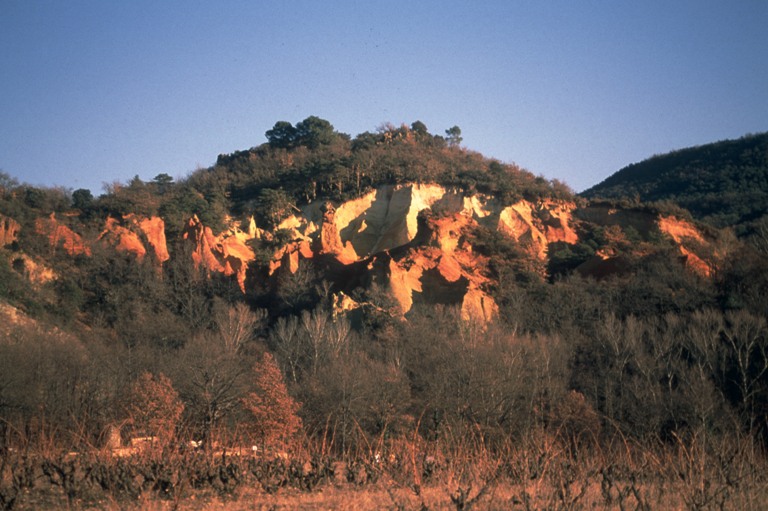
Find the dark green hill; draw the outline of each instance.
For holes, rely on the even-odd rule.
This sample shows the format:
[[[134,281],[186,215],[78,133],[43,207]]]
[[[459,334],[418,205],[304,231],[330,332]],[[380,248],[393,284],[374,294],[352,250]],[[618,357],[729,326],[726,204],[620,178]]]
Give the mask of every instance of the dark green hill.
[[[697,218],[718,227],[741,226],[760,218],[768,212],[768,132],[679,150],[667,154],[654,156],[644,161],[630,165],[620,170],[601,183],[581,193],[586,198],[627,199],[638,199],[644,202],[671,201],[688,210]]]

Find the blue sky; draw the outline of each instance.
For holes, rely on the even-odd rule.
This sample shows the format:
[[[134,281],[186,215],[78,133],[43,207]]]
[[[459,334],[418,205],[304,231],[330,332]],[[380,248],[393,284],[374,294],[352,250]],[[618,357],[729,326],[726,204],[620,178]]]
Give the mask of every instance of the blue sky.
[[[229,1],[0,0],[0,169],[25,183],[102,191],[103,184],[166,173],[178,178],[215,162],[217,155],[263,144],[266,132],[280,119],[295,123],[313,114],[329,120],[337,130],[355,135],[389,122],[397,124],[421,120],[436,135],[455,124],[461,127],[466,147],[583,190],[630,163],[674,149],[768,130],[768,2],[763,0],[569,1]]]

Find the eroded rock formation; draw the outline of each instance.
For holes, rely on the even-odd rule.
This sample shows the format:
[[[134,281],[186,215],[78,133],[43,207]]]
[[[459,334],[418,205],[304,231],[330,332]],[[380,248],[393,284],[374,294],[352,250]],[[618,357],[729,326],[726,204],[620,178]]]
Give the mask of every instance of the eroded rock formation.
[[[58,276],[56,272],[45,264],[41,259],[35,259],[27,254],[23,253],[15,253],[11,259],[11,264],[14,270],[25,277],[34,287],[38,288],[44,284],[54,281]]]
[[[676,245],[687,267],[703,275],[711,275],[713,263],[702,255],[711,241],[690,222],[639,208],[616,208],[601,204],[579,207],[573,202],[550,199],[505,204],[493,197],[430,184],[382,186],[356,199],[339,204],[317,202],[303,207],[270,231],[259,229],[252,217],[240,223],[227,218],[228,228],[216,234],[196,216],[191,217],[182,231],[195,265],[208,271],[234,277],[243,293],[248,290],[251,278],[275,278],[277,272],[295,273],[309,260],[314,260],[319,270],[340,289],[349,291],[373,281],[388,292],[400,314],[406,316],[416,303],[447,304],[457,306],[466,320],[490,321],[499,309],[488,291],[494,285],[489,256],[476,253],[470,240],[480,227],[503,234],[516,242],[536,264],[531,266],[543,274],[553,244],[560,248],[580,243],[579,233],[584,225],[600,226],[606,244],[578,269],[587,275],[602,276],[623,273],[634,261],[654,251],[654,239],[665,236]],[[151,254],[159,266],[170,258],[162,218],[125,215],[119,218],[108,218],[98,240],[120,252],[131,254],[139,261]],[[47,237],[53,247],[63,247],[70,255],[90,254],[90,243],[52,216],[35,221],[36,232]],[[4,246],[16,240],[20,227],[12,219],[0,217],[0,241]],[[642,241],[634,244],[628,240],[628,233]],[[341,309],[351,306],[348,296]],[[257,270],[249,274],[249,266]]]
[[[170,259],[165,232],[165,224],[162,218],[158,217],[150,217],[142,219],[138,222],[139,227],[146,237],[147,241],[153,250],[157,261],[162,263]]]
[[[111,217],[107,219],[105,227],[99,237],[100,240],[112,246],[119,252],[128,253],[133,255],[141,262],[146,255],[147,251],[138,234],[123,226],[119,220]]]
[[[0,247],[9,245],[16,241],[21,228],[20,224],[12,218],[0,215]]]
[[[578,226],[582,221],[617,230],[617,238],[584,265],[585,272],[604,275],[619,273],[638,252],[628,256],[621,252],[629,246],[620,229],[634,228],[645,239],[655,235],[667,235],[678,245],[690,268],[707,275],[710,267],[696,254],[696,244],[706,243],[695,226],[672,217],[664,217],[641,210],[625,210],[599,206],[578,209],[575,203],[558,200],[522,201],[506,206],[494,198],[480,194],[467,195],[461,191],[436,185],[383,186],[359,198],[336,205],[329,202],[311,204],[284,220],[271,232],[258,230],[251,218],[246,231],[234,226],[217,236],[195,218],[189,221],[184,237],[194,242],[193,259],[208,270],[236,276],[242,290],[248,287],[245,270],[255,260],[254,243],[268,252],[267,275],[280,271],[296,272],[304,260],[315,259],[349,269],[357,282],[376,282],[389,292],[401,314],[407,314],[416,302],[451,304],[460,307],[464,318],[489,321],[499,309],[487,291],[491,286],[487,259],[474,252],[469,235],[479,226],[498,231],[512,238],[536,261],[546,262],[551,244],[572,245],[579,243]]]
[[[35,229],[38,234],[47,237],[51,247],[55,249],[61,246],[70,256],[80,255],[84,254],[90,256],[91,252],[90,246],[85,242],[81,236],[73,231],[67,226],[58,222],[54,212],[47,217],[35,219]]]
[[[234,274],[241,289],[245,293],[245,281],[248,264],[256,259],[253,251],[246,243],[253,236],[235,227],[218,235],[214,235],[210,227],[204,226],[197,216],[193,216],[188,222],[183,233],[183,238],[193,244],[192,257],[195,264],[204,268],[210,272],[219,272],[229,276]]]
[[[143,218],[132,214],[128,214],[119,219],[112,217],[107,218],[104,228],[99,236],[99,240],[113,247],[120,252],[132,254],[141,262],[150,251],[159,266],[170,258],[166,242],[164,221],[159,217],[149,217]]]
[[[623,209],[601,204],[587,206],[574,212],[579,220],[605,227],[619,228],[618,233],[631,231],[641,239],[631,244],[620,234],[616,237],[622,240],[611,240],[608,246],[604,247],[591,259],[578,268],[583,274],[598,277],[625,273],[632,270],[631,258],[647,257],[659,248],[649,240],[663,236],[673,242],[686,268],[700,275],[707,277],[711,276],[718,261],[724,254],[716,254],[706,257],[702,255],[714,241],[706,235],[691,222],[672,215],[663,215],[641,207]],[[608,228],[605,235],[610,239],[614,235]],[[622,249],[617,249],[620,241],[624,241]]]
[[[679,219],[674,216],[663,216],[658,219],[658,227],[660,231],[673,239],[685,261],[686,266],[695,272],[703,276],[709,277],[713,270],[712,266],[695,253],[695,248],[700,248],[708,244],[703,235],[694,225],[687,221]]]
[[[575,204],[552,201],[542,201],[538,203],[532,203],[528,201],[521,201],[513,205],[502,209],[498,215],[498,229],[504,232],[519,242],[527,246],[532,253],[543,261],[546,257],[549,244],[555,242],[563,242],[572,244],[578,242],[578,236],[571,226],[572,220],[572,212],[575,208]]]

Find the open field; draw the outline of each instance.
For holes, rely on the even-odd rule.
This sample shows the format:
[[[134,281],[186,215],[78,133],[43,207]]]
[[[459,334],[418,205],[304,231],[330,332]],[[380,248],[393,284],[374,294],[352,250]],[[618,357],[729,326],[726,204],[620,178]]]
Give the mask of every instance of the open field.
[[[695,437],[666,445],[644,446],[621,444],[609,451],[597,446],[577,446],[543,438],[518,445],[506,444],[490,452],[478,444],[471,451],[466,444],[446,445],[424,443],[394,445],[384,453],[342,457],[324,456],[306,451],[286,455],[234,455],[196,451],[160,450],[140,452],[127,457],[116,457],[107,451],[50,454],[10,451],[3,454],[0,487],[0,508],[5,510],[64,509],[147,510],[276,510],[285,509],[393,510],[544,509],[765,509],[768,505],[768,473],[764,456],[748,444]]]

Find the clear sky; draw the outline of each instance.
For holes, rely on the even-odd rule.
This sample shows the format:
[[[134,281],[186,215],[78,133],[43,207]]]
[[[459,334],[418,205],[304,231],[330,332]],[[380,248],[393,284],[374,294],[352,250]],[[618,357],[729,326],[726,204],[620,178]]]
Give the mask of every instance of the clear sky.
[[[768,130],[768,0],[524,1],[364,1],[0,0],[0,170],[28,184],[103,190],[103,184],[166,173],[178,178],[215,162],[217,156],[265,143],[265,133],[278,119],[295,123],[313,114],[329,120],[337,130],[353,136],[388,122],[399,124],[422,120],[435,135],[456,124],[461,127],[466,147],[549,178],[558,178],[580,192],[628,164],[674,149]]]

